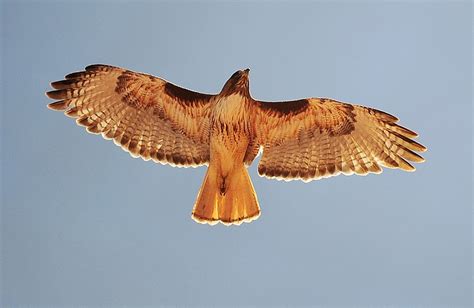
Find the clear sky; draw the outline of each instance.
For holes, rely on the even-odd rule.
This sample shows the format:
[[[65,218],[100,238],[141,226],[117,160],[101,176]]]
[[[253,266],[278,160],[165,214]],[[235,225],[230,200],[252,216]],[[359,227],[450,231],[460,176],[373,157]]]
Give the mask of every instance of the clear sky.
[[[471,3],[388,2],[332,3],[321,2],[233,3],[194,2],[175,4],[168,2],[38,2],[8,2],[2,3],[2,192],[1,251],[3,306],[31,305],[140,306],[176,305],[197,306],[287,305],[332,306],[471,306],[472,104]],[[374,107],[399,116],[402,124],[420,133],[419,141],[428,147],[427,162],[417,166],[415,174],[388,169],[381,175],[338,177],[309,183],[273,181],[257,176],[256,161],[250,171],[261,204],[262,216],[255,222],[238,227],[197,225],[189,216],[206,169],[179,169],[134,159],[111,142],[87,133],[70,119],[46,108],[49,83],[93,63],[106,63],[153,74],[200,92],[217,92],[234,70],[250,67],[251,94],[257,99],[282,100],[314,96],[329,97]]]

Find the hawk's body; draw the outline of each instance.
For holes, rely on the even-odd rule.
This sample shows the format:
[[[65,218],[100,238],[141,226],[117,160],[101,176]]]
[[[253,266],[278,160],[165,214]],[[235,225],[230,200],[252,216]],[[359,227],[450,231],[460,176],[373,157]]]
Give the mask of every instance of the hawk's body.
[[[101,134],[130,152],[132,156],[176,166],[191,166],[210,165],[194,207],[193,218],[199,222],[213,224],[220,222],[227,224],[238,224],[256,219],[260,214],[257,198],[246,168],[263,148],[263,154],[258,167],[259,174],[270,178],[312,180],[340,174],[354,174],[381,173],[381,166],[413,171],[414,167],[406,161],[422,162],[423,158],[414,152],[426,151],[425,147],[412,140],[417,134],[397,124],[398,118],[371,108],[343,103],[331,99],[315,98],[273,103],[254,100],[249,94],[248,79],[248,70],[236,72],[226,83],[218,95],[202,94],[181,88],[159,78],[105,65],[93,65],[80,72],[67,75],[65,80],[51,83],[56,90],[47,93],[49,97],[60,100],[49,105],[53,110],[64,110],[67,115],[77,118],[77,123],[87,127],[88,132]]]
[[[252,131],[251,127],[250,102],[237,93],[217,99],[211,115],[210,146],[210,161],[207,173],[193,211],[193,218],[200,222],[216,223],[220,221],[227,223],[239,223],[244,220],[249,221],[257,217],[260,212],[256,196],[244,163],[245,155],[251,141]]]

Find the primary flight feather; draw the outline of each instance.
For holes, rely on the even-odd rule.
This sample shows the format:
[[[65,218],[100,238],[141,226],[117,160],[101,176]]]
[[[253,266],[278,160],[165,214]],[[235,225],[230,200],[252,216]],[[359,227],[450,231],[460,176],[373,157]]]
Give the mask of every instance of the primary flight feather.
[[[204,94],[184,89],[157,77],[107,65],[90,65],[84,71],[68,74],[64,80],[50,83],[55,90],[46,93],[48,97],[58,100],[48,105],[50,109],[63,111],[91,133],[100,134],[107,139],[112,139],[132,156],[180,167],[209,166],[194,206],[192,217],[196,222],[214,224],[219,222],[229,225],[255,220],[260,214],[258,200],[246,167],[250,165],[262,149],[263,154],[258,166],[259,174],[266,177],[288,180],[297,179],[308,181],[342,174],[382,173],[381,166],[411,171],[416,170],[409,162],[424,162],[423,158],[415,152],[424,152],[427,148],[413,140],[417,133],[398,125],[396,117],[378,110],[325,98],[312,98],[283,102],[266,102],[253,99],[249,92],[248,69],[238,71],[231,76],[219,94]]]

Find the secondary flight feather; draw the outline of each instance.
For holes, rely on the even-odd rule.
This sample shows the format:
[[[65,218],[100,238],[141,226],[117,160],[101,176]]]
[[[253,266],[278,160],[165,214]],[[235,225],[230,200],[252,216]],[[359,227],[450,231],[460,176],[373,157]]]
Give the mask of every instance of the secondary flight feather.
[[[46,93],[48,97],[58,100],[48,105],[50,109],[62,111],[90,132],[112,140],[135,157],[180,167],[209,166],[192,212],[192,217],[195,221],[212,225],[219,222],[229,225],[252,221],[259,217],[260,209],[256,194],[246,168],[253,162],[260,150],[264,151],[258,166],[259,175],[266,177],[287,180],[297,179],[307,181],[343,174],[355,174],[382,173],[382,167],[397,168],[407,171],[416,170],[410,162],[420,163],[425,160],[417,153],[426,151],[425,147],[413,139],[418,136],[415,132],[397,124],[398,118],[382,111],[367,107],[345,103],[326,98],[310,98],[284,102],[266,102],[253,99],[249,92],[249,70],[239,70],[230,77],[219,94],[204,94],[185,89],[157,77],[107,65],[90,65],[83,71],[69,74],[63,80],[50,83],[55,90]]]

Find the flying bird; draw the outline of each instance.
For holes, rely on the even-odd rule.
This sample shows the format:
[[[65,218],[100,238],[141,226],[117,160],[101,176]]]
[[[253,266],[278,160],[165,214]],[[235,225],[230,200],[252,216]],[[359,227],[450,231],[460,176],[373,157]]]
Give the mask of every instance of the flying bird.
[[[253,99],[249,92],[249,69],[236,71],[227,81],[219,94],[203,94],[180,87],[158,77],[108,65],[90,65],[83,71],[68,74],[65,79],[50,83],[55,90],[47,92],[47,96],[58,101],[48,104],[49,109],[62,111],[93,134],[100,134],[106,139],[111,139],[134,157],[179,167],[209,166],[193,208],[192,217],[198,223],[236,225],[257,219],[261,212],[255,191],[246,168],[263,152],[258,167],[259,175],[276,179],[309,181],[339,175],[382,173],[382,167],[397,168],[407,171],[416,170],[408,161],[419,163],[425,161],[417,152],[424,152],[427,148],[413,140],[418,134],[397,124],[398,119],[390,114],[371,108],[342,102],[327,98],[311,98],[277,102],[269,102]]]

